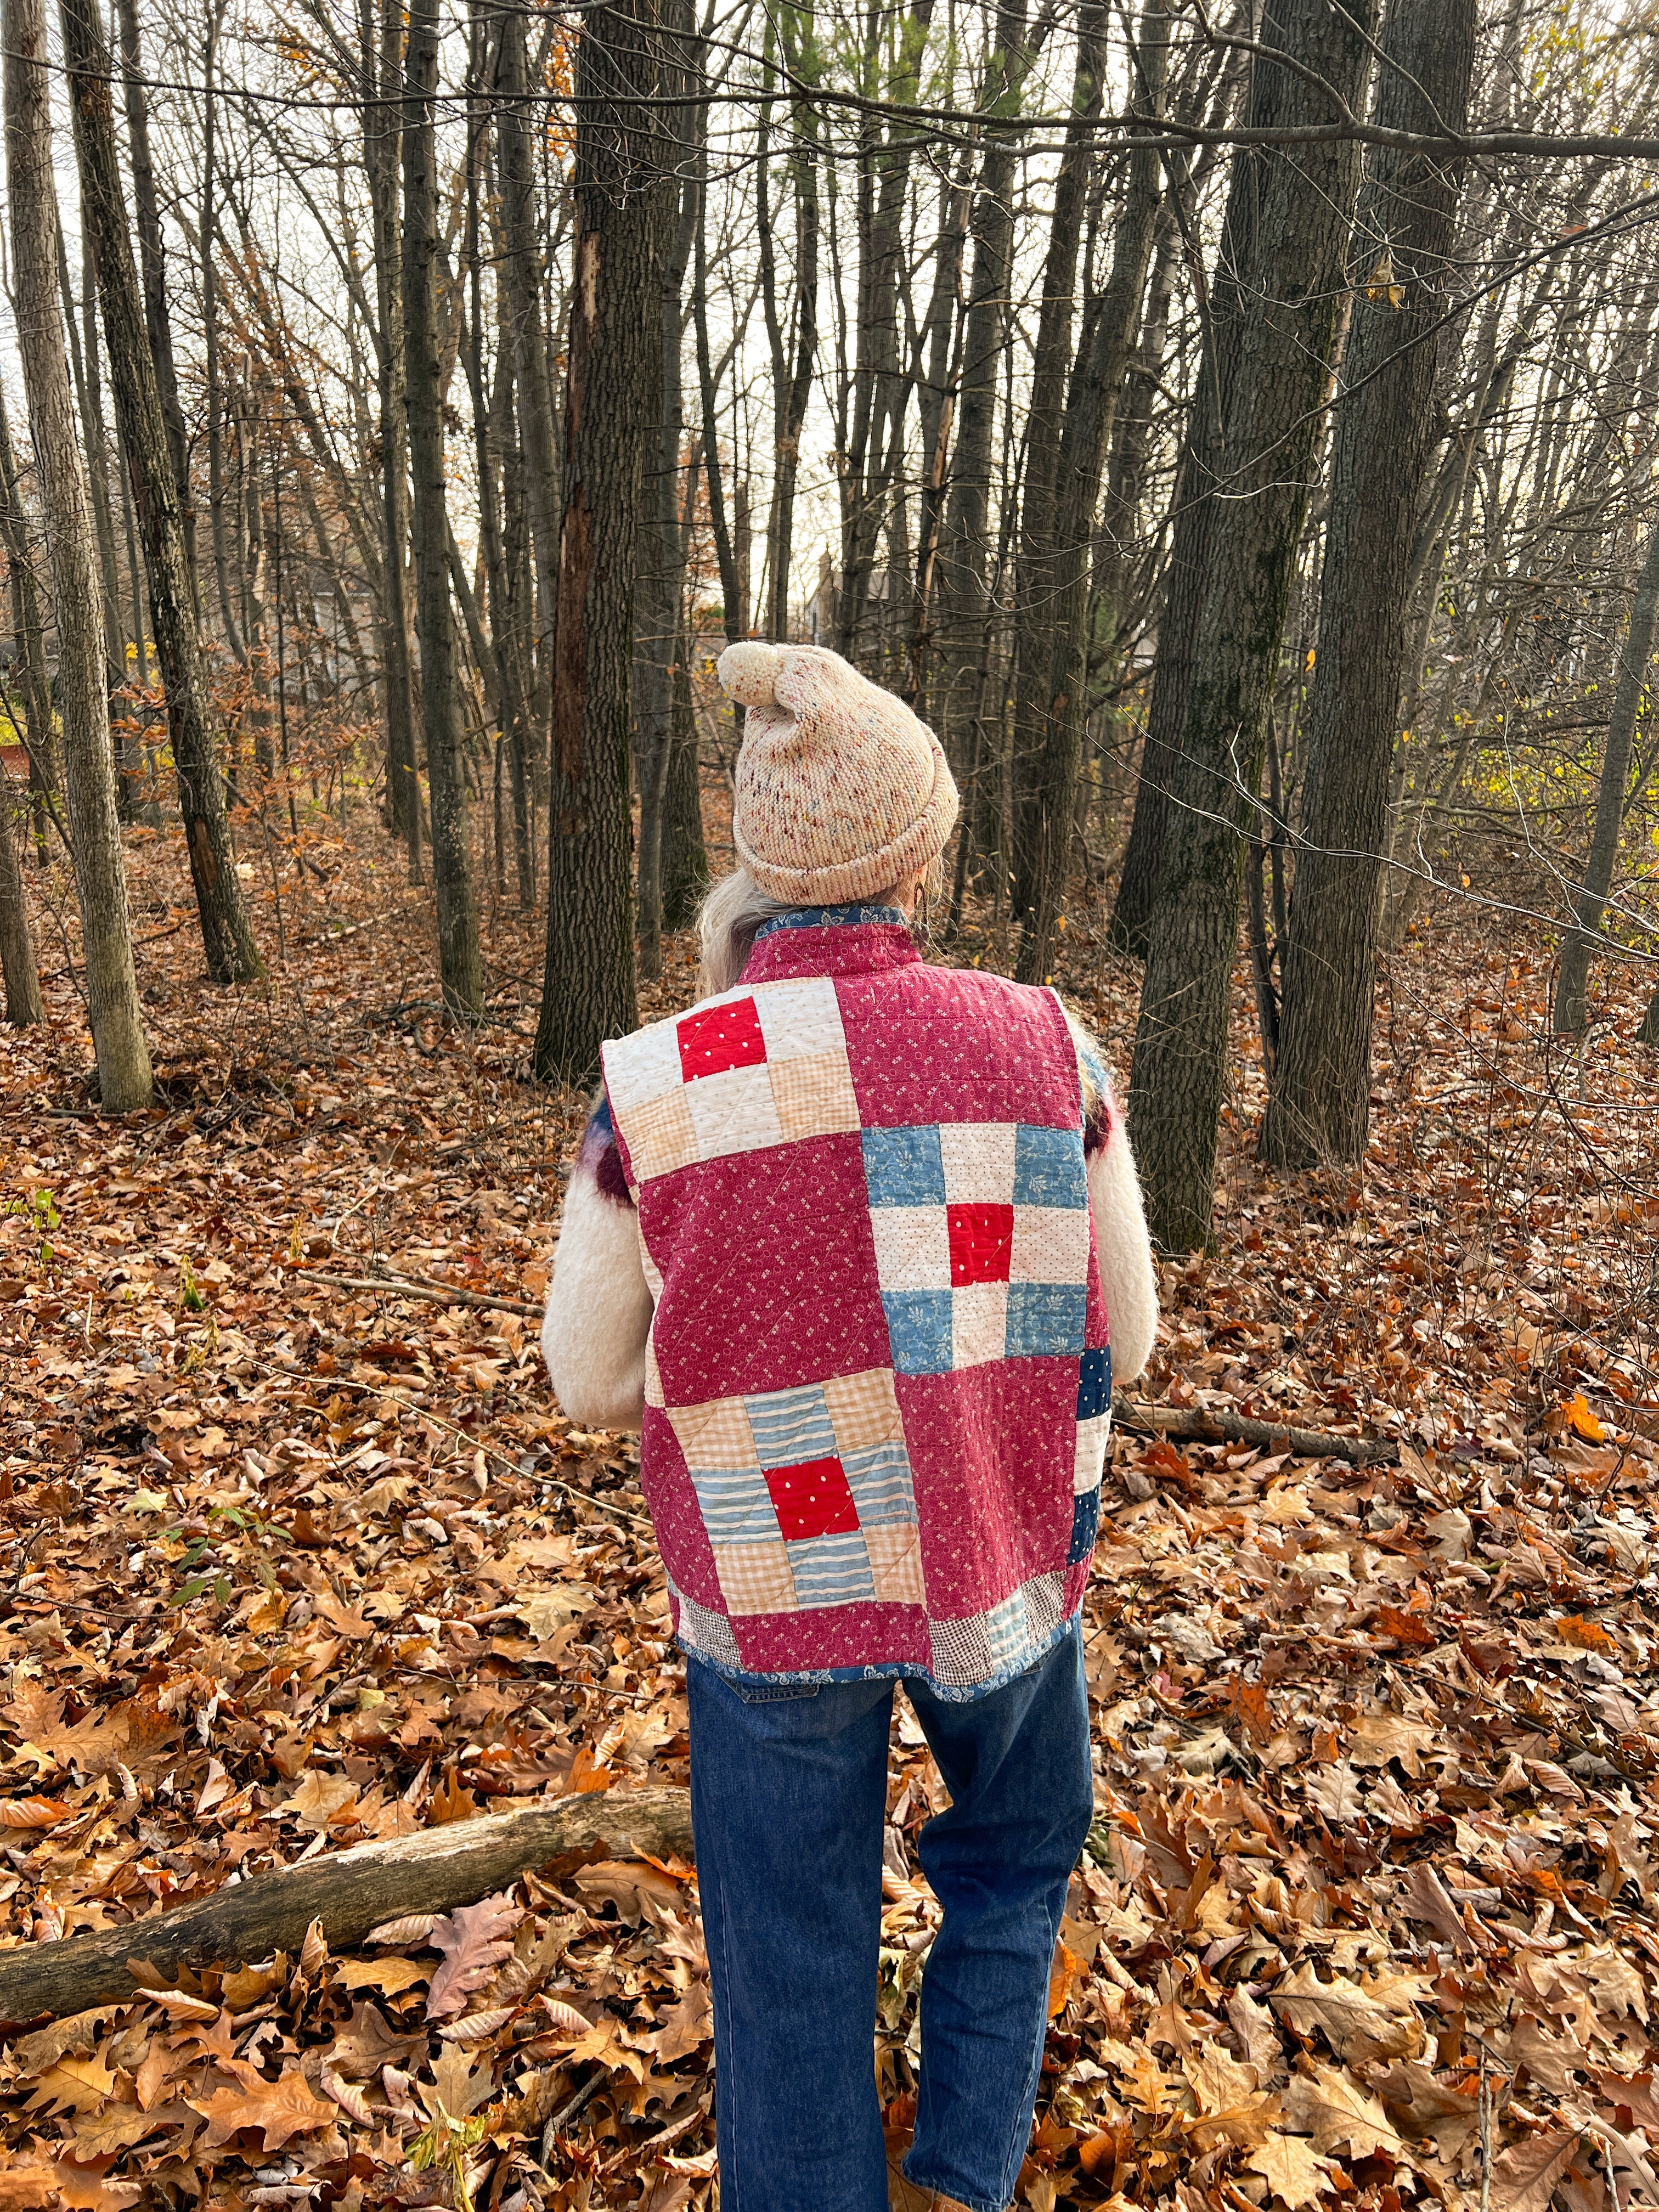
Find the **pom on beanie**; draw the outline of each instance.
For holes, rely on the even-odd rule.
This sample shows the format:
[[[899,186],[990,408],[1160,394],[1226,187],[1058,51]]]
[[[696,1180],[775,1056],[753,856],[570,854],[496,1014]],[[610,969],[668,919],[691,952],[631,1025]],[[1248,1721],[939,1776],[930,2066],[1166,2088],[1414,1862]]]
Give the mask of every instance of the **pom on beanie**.
[[[718,679],[728,696],[748,708],[773,702],[775,682],[783,653],[779,647],[751,639],[728,645],[720,656],[717,666]]]
[[[739,860],[763,890],[781,900],[809,906],[868,898],[894,887],[942,851],[957,816],[957,793],[939,741],[902,701],[870,682],[840,656],[826,649],[745,641],[726,647],[717,666],[726,692],[750,709],[736,772],[732,836]]]

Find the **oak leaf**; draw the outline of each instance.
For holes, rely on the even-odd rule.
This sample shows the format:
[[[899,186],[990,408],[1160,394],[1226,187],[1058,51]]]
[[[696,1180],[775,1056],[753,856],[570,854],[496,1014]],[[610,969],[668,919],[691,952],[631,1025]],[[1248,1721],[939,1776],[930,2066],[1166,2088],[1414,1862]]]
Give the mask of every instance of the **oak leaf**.
[[[1413,2005],[1419,1984],[1407,1977],[1376,1978],[1369,1990],[1340,1974],[1328,1984],[1321,1982],[1310,1963],[1306,1963],[1269,1998],[1273,2009],[1304,2036],[1317,2026],[1338,2057],[1351,2063],[1368,2063],[1375,2060],[1413,2057],[1422,2048],[1425,2033]]]
[[[1354,2161],[1383,2150],[1401,2163],[1410,2163],[1404,2143],[1389,2122],[1381,2103],[1350,2076],[1338,2069],[1314,2063],[1307,2074],[1293,2075],[1282,2096],[1289,2124],[1312,2136],[1315,2149],[1322,2154],[1345,2149]]]
[[[1507,2147],[1492,2162],[1490,2198],[1492,2212],[1543,2212],[1577,2151],[1580,2138],[1577,2130],[1540,2133]]]
[[[1333,2190],[1329,2172],[1303,2138],[1273,2133],[1244,2160],[1248,2168],[1265,2179],[1274,2196],[1283,2201],[1291,2212],[1298,2212],[1298,2208],[1316,2202],[1321,2192]]]
[[[456,1909],[456,1912],[434,1921],[428,1941],[445,1955],[432,1979],[424,2016],[429,2021],[446,2021],[462,2012],[468,1999],[513,1953],[511,1933],[522,1917],[522,1910],[506,1892]]]
[[[211,2150],[244,2130],[258,2131],[266,2154],[279,2148],[295,2135],[315,2132],[333,2124],[335,2109],[332,2104],[315,2098],[299,2068],[290,2065],[276,2083],[258,2082],[247,2087],[223,2087],[207,2100],[191,2100],[191,2106],[209,2122],[198,2148]]]

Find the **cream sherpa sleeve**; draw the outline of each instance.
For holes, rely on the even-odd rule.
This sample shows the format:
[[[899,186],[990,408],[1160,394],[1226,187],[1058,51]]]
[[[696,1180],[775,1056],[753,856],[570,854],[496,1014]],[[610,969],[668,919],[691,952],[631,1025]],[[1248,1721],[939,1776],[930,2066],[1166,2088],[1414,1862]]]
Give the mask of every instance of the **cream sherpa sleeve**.
[[[1109,1330],[1114,1384],[1128,1383],[1142,1372],[1155,1345],[1158,1319],[1157,1279],[1139,1182],[1124,1115],[1112,1089],[1101,1048],[1088,1030],[1066,1009],[1077,1051],[1083,1094],[1088,1191]]]
[[[642,1424],[647,1341],[654,1306],[641,1256],[636,1212],[624,1177],[607,1102],[602,1099],[586,1131],[565,1194],[561,1232],[546,1300],[540,1343],[555,1393],[567,1419],[587,1427],[638,1431]]]

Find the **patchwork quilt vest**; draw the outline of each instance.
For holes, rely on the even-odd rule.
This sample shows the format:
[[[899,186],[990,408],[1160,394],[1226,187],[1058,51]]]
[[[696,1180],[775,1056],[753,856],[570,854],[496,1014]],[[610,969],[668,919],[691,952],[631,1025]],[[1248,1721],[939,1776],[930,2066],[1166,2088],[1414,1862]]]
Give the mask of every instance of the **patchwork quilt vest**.
[[[781,1684],[877,1675],[918,1675],[946,1698],[981,1695],[1036,1662],[1079,1607],[1095,1542],[1111,1397],[1108,1327],[1087,1200],[1080,1066],[1058,998],[987,974],[925,964],[894,909],[839,908],[794,914],[763,929],[738,988],[603,1048],[605,1090],[655,1307],[647,1354],[641,1468],[681,1644],[730,1674]]]

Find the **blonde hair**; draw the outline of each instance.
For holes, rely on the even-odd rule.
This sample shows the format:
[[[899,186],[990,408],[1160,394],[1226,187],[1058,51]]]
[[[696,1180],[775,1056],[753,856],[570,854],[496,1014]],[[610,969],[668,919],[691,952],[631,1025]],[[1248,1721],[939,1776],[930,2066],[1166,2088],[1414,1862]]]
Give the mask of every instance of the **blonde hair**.
[[[732,989],[738,985],[758,933],[767,921],[801,909],[801,902],[781,901],[763,891],[745,868],[739,866],[709,889],[698,911],[697,924],[702,953],[700,995],[709,998]],[[942,857],[935,856],[923,872],[916,907],[917,921],[924,921],[929,905],[943,897],[944,873]],[[844,902],[869,906],[896,904],[897,884],[866,899]]]

